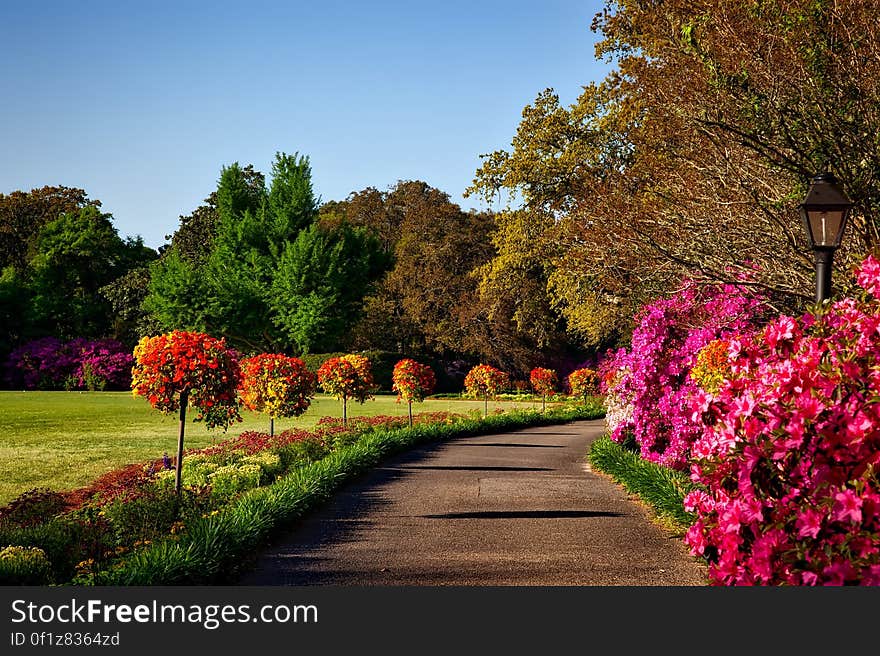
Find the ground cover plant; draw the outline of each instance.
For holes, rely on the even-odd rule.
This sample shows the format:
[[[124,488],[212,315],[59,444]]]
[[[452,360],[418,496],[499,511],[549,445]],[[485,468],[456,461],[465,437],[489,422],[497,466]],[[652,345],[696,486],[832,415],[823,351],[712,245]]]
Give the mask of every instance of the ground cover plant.
[[[183,461],[184,488],[179,496],[173,490],[173,473],[167,460],[158,460],[114,472],[78,494],[63,494],[43,489],[27,494],[0,510],[0,543],[17,548],[4,555],[0,567],[5,582],[32,583],[42,575],[41,583],[114,584],[211,583],[229,577],[241,560],[280,526],[317,504],[346,479],[372,465],[387,454],[422,441],[528,425],[600,416],[600,406],[557,409],[550,413],[513,411],[484,417],[445,413],[416,414],[412,428],[406,416],[359,418],[344,426],[339,419],[328,418],[311,431],[284,431],[273,436],[262,432],[248,431],[207,448],[188,451]]]
[[[591,444],[588,459],[592,467],[607,474],[629,492],[637,496],[651,507],[661,519],[683,535],[695,519],[694,513],[684,510],[684,500],[686,496],[695,486],[687,474],[643,459],[634,448],[634,444],[630,442],[630,448],[613,441],[607,435],[599,438]]]

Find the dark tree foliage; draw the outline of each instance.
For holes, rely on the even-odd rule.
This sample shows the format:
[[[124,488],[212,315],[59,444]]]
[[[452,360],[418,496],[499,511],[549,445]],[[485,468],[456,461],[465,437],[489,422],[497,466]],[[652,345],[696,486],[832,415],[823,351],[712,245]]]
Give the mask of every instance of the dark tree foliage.
[[[15,191],[7,195],[0,193],[0,271],[10,265],[22,271],[35,252],[36,240],[44,225],[65,213],[74,213],[87,206],[101,207],[100,201],[89,200],[85,191],[81,189],[61,186],[46,186],[29,192]]]

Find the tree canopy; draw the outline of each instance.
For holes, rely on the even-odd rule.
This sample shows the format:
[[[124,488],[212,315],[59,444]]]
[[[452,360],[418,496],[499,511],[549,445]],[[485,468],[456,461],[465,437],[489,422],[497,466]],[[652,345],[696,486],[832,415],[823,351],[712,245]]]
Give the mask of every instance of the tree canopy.
[[[873,6],[858,0],[826,1],[679,0],[638,2],[624,0],[609,3],[592,25],[603,36],[596,53],[617,65],[603,82],[586,86],[576,102],[564,108],[553,90],[544,90],[526,109],[510,149],[487,154],[469,191],[491,197],[506,188],[538,226],[533,248],[548,258],[548,302],[562,313],[570,329],[588,343],[599,344],[625,329],[617,318],[628,317],[641,301],[667,289],[685,271],[708,282],[746,281],[768,293],[777,309],[798,307],[811,298],[812,262],[796,211],[813,174],[830,169],[856,204],[853,227],[839,261],[845,264],[877,244],[880,161],[875,127],[880,109],[879,59],[880,33]]]

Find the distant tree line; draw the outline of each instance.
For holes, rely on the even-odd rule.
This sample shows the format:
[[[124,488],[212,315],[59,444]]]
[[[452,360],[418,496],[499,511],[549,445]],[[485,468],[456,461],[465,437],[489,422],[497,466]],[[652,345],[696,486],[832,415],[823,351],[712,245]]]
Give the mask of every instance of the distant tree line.
[[[297,355],[353,351],[384,351],[425,357],[464,370],[476,361],[488,361],[524,376],[534,365],[582,360],[585,354],[566,337],[564,325],[546,304],[531,313],[526,323],[519,314],[533,288],[502,292],[482,284],[482,271],[495,257],[498,225],[493,212],[464,211],[443,192],[420,181],[401,181],[384,192],[371,187],[351,194],[345,200],[322,203],[313,193],[309,160],[306,156],[276,153],[269,178],[253,168],[235,163],[222,167],[216,189],[191,214],[180,217],[178,228],[158,251],[146,247],[140,238],[120,238],[108,214],[81,189],[50,187],[0,196],[0,319],[0,360],[21,344],[41,338],[116,338],[131,349],[140,337],[176,329],[197,330],[224,337],[241,353],[276,352]]]

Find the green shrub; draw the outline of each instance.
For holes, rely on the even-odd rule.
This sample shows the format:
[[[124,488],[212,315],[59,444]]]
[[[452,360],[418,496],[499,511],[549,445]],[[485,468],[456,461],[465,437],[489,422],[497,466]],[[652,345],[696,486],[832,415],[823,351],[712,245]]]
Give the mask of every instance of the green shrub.
[[[167,535],[175,523],[196,517],[212,508],[208,493],[204,488],[183,487],[179,496],[175,492],[173,485],[160,485],[146,486],[138,492],[121,496],[105,506],[99,511],[109,522],[117,546],[130,546],[139,541],[149,541]]]
[[[45,585],[50,582],[51,572],[51,564],[45,552],[41,548],[12,545],[0,550],[0,585]]]
[[[258,453],[243,457],[240,462],[243,464],[251,464],[256,465],[261,469],[260,483],[264,484],[273,480],[282,473],[282,462],[279,454],[268,451]]]
[[[288,471],[293,468],[314,462],[321,459],[330,453],[330,448],[319,439],[314,437],[306,437],[306,438],[286,444],[278,448],[277,452],[281,460],[283,470]]]
[[[40,524],[24,527],[6,526],[0,527],[0,544],[27,547],[36,547],[43,551],[51,565],[51,579],[57,582],[68,581],[74,575],[77,564],[86,560],[102,561],[105,554],[113,550],[114,542],[109,523],[95,508],[84,508],[68,514],[52,518]]]
[[[260,486],[262,470],[260,465],[246,463],[244,464],[232,464],[217,468],[208,478],[212,493],[221,496],[230,496],[241,491]]]

